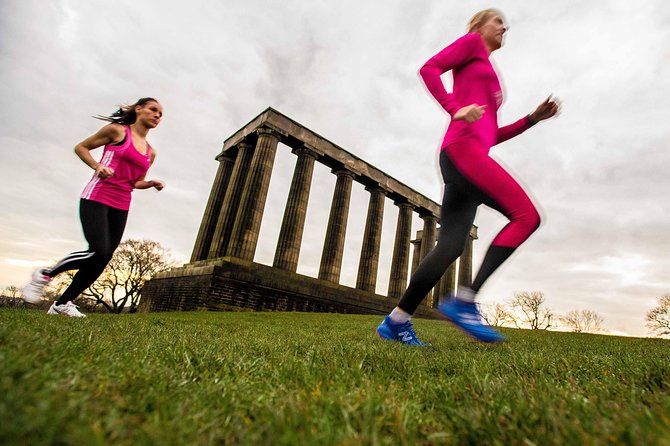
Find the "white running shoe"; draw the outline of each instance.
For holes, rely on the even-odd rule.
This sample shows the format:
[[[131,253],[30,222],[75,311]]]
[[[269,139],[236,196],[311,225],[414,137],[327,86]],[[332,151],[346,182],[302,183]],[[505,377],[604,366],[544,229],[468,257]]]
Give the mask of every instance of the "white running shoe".
[[[55,301],[48,310],[47,314],[60,314],[65,315],[71,317],[86,317],[86,315],[80,312],[77,305],[70,301],[65,304],[57,305]]]
[[[42,273],[42,269],[38,269],[33,272],[31,281],[24,287],[22,291],[23,295],[23,300],[28,303],[33,304],[38,304],[41,302],[44,288],[50,282],[51,278]]]

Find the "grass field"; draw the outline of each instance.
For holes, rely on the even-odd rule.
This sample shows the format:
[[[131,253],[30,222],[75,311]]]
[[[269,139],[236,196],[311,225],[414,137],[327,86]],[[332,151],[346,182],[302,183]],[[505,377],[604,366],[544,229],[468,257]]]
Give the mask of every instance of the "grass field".
[[[91,315],[82,321],[31,310],[0,309],[0,444],[143,445],[233,444],[292,445],[332,444],[575,445],[627,444],[636,445],[670,445],[670,341],[504,329],[510,341],[500,346],[478,345],[440,321],[417,320],[415,324],[421,339],[434,343],[430,348],[415,348],[383,342],[372,335],[380,317],[352,315],[289,313],[174,313],[119,315]]]

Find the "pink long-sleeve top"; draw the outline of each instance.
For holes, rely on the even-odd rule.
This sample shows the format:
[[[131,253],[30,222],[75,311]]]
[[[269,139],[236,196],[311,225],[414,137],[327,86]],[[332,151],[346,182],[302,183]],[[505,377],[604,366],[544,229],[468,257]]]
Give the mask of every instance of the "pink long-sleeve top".
[[[502,103],[503,95],[498,77],[489,59],[489,54],[480,35],[476,33],[468,33],[455,41],[426,62],[419,72],[427,88],[437,101],[452,117],[441,147],[445,147],[452,143],[467,140],[475,140],[487,149],[519,134],[531,127],[531,123],[527,117],[522,118],[512,124],[498,128],[497,111]],[[471,104],[486,105],[485,111],[481,119],[470,124],[463,120],[453,120],[454,114],[460,109]],[[453,93],[447,92],[441,79],[441,75],[449,71],[453,72]]]

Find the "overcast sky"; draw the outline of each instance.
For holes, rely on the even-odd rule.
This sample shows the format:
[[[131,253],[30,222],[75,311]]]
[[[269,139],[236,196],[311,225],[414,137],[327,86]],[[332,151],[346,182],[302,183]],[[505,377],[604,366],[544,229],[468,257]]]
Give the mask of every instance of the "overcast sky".
[[[559,314],[574,309],[591,309],[602,315],[610,332],[647,335],[643,316],[670,287],[670,225],[670,151],[670,7],[665,0],[588,2],[573,0],[481,2],[408,0],[272,1],[247,0],[203,1],[1,0],[0,5],[0,176],[3,211],[0,215],[0,286],[23,285],[35,266],[49,264],[69,252],[86,248],[78,219],[78,196],[92,172],[73,154],[72,147],[104,124],[90,116],[111,113],[117,105],[145,96],[157,97],[164,107],[164,120],[148,137],[159,155],[148,176],[166,181],[165,191],[135,191],[126,236],[160,241],[180,263],[188,261],[217,167],[214,157],[220,152],[223,141],[269,105],[439,203],[442,189],[436,154],[449,118],[425,90],[416,72],[427,59],[465,32],[466,23],[475,11],[492,6],[501,8],[511,26],[503,48],[491,56],[504,88],[505,100],[498,118],[505,125],[528,113],[551,93],[563,102],[562,114],[491,151],[528,189],[544,216],[542,228],[490,279],[482,293],[482,302],[505,302],[517,291],[544,291],[548,306]],[[335,178],[317,164],[299,272],[316,276]],[[279,145],[256,261],[270,264],[295,159],[286,147]],[[362,187],[354,186],[341,283],[354,285],[367,201]],[[480,237],[475,244],[475,267],[505,219],[483,207],[476,218]],[[387,199],[378,291],[385,294],[397,211]],[[415,215],[413,229],[421,229],[421,220]]]

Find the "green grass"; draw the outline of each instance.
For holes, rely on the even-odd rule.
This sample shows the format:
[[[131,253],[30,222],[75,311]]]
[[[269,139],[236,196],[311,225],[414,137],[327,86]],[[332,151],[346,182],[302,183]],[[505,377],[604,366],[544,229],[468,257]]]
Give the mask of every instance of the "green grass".
[[[352,315],[291,313],[165,313],[122,315],[92,315],[81,321],[30,310],[0,309],[0,444],[142,445],[227,444],[311,444],[596,445],[607,444],[670,445],[670,341],[504,329],[510,341],[500,346],[478,345],[440,321],[417,320],[415,324],[421,338],[432,342],[434,347],[414,348],[383,342],[372,335],[380,317]]]

